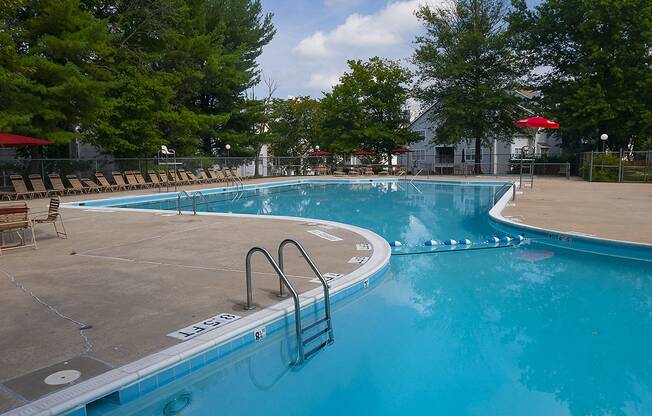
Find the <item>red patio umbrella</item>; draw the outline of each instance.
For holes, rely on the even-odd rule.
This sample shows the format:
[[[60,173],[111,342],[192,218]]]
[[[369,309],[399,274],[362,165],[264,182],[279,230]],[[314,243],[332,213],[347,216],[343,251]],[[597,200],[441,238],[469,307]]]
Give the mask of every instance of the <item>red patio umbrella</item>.
[[[21,147],[25,146],[48,145],[53,143],[47,140],[38,139],[30,137],[12,134],[8,133],[0,132],[0,147]]]
[[[517,127],[540,128],[544,128],[559,129],[560,127],[559,123],[549,119],[542,117],[536,116],[538,117],[529,117],[529,118],[516,121],[515,124]]]
[[[405,146],[401,146],[390,150],[390,153],[400,154],[401,153],[407,153],[412,152],[409,147]]]
[[[329,156],[331,155],[331,153],[326,151],[321,150],[317,150],[317,151],[310,152],[309,155],[310,156],[320,157]]]
[[[362,156],[371,155],[374,153],[364,150],[357,150],[352,152],[352,155],[358,156]]]

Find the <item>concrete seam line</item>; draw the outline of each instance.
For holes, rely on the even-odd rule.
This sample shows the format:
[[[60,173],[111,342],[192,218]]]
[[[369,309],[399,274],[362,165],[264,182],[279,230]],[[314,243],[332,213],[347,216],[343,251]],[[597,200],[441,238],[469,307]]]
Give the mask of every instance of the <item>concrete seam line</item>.
[[[85,353],[91,352],[93,345],[91,341],[84,331],[89,330],[91,326],[83,322],[79,321],[64,314],[56,308],[39,297],[32,291],[17,280],[14,275],[3,269],[0,269],[0,273],[3,273],[11,282],[14,286],[29,296],[56,315],[63,319],[73,323],[76,325],[84,342]]]
[[[245,273],[245,270],[237,269],[224,268],[204,266],[196,266],[165,262],[159,262],[147,260],[140,260],[129,258],[88,254],[76,254],[77,256],[95,258],[125,262],[131,262],[139,264],[148,264],[160,266],[166,266],[183,268],[200,270],[217,271],[234,272]],[[285,276],[305,279],[312,279],[315,277],[287,274]],[[277,276],[277,274],[273,272],[254,271],[253,273],[257,274]]]

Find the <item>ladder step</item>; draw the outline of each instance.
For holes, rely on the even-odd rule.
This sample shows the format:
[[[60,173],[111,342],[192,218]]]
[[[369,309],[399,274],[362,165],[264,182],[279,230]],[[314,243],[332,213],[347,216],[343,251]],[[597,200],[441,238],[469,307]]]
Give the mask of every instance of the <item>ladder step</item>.
[[[329,328],[327,327],[318,332],[304,340],[303,343],[304,347],[306,345],[313,340],[318,338],[329,331]]]
[[[324,342],[320,344],[311,350],[306,353],[305,354],[304,356],[306,360],[309,359],[310,356],[313,355],[325,347],[328,343],[328,341],[324,341]]]
[[[305,331],[310,329],[322,323],[327,321],[327,318],[323,318],[319,320],[318,320],[303,328],[302,327],[302,331]]]

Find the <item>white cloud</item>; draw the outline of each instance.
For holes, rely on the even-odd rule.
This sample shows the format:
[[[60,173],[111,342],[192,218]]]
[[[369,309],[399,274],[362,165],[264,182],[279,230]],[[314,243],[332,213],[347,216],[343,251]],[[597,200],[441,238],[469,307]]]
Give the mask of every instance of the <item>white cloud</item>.
[[[323,58],[343,52],[350,48],[362,48],[394,46],[403,43],[406,36],[411,36],[419,28],[419,23],[414,13],[422,0],[393,1],[381,10],[373,14],[363,15],[356,13],[352,14],[341,24],[332,30],[326,33],[319,31],[301,40],[294,50],[300,56],[311,58]]]
[[[321,32],[317,32],[312,35],[306,38],[302,39],[296,47],[295,50],[299,55],[306,57],[327,57],[329,53],[326,45],[327,39],[325,35]]]
[[[340,73],[327,74],[321,73],[312,74],[308,82],[309,87],[317,89],[321,91],[327,91],[331,89],[335,85],[339,82]]]

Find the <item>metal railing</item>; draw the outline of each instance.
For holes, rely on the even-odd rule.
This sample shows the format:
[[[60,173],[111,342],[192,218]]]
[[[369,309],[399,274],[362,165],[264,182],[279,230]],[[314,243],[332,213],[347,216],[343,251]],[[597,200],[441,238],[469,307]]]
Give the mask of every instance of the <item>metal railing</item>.
[[[256,306],[253,301],[253,282],[251,262],[252,255],[258,252],[263,254],[279,277],[279,296],[284,296],[283,286],[288,289],[293,299],[294,306],[295,332],[297,347],[296,360],[291,364],[300,365],[326,346],[334,342],[333,331],[331,317],[329,285],[309,255],[298,241],[291,239],[285,239],[279,245],[278,249],[279,263],[277,263],[266,249],[258,246],[251,248],[248,252],[245,259],[246,279],[246,299],[245,310],[253,310]],[[298,293],[288,279],[284,271],[283,250],[289,244],[294,245],[300,252],[321,283],[324,293],[324,317],[304,327],[302,323],[300,299]],[[328,339],[305,353],[305,347],[313,341],[318,339],[326,333]],[[327,327],[304,339],[303,333],[325,322]]]
[[[404,162],[400,160],[398,164],[390,165],[372,160],[355,159],[356,164],[351,164],[351,160],[340,156],[324,157],[277,157],[267,156],[256,159],[251,157],[196,157],[188,158],[178,157],[171,162],[157,158],[119,158],[103,157],[83,159],[52,159],[0,158],[0,189],[11,190],[10,174],[18,174],[26,178],[29,174],[40,174],[47,184],[47,174],[56,173],[64,179],[66,175],[73,174],[81,178],[93,178],[96,173],[102,173],[111,181],[113,171],[139,171],[147,178],[149,172],[164,172],[168,176],[177,169],[183,169],[197,173],[201,170],[230,168],[236,170],[241,178],[253,177],[257,172],[259,177],[267,177],[332,174],[337,171],[350,175],[381,174],[395,174],[404,170],[413,172],[423,170],[422,175],[474,175],[474,163],[447,159],[451,164],[440,164],[433,160]],[[495,159],[486,158],[481,162],[482,174],[498,176],[518,174],[519,164],[517,160],[510,160],[508,155],[497,155]],[[572,170],[570,163],[562,162],[556,163],[538,159],[533,164],[535,175],[564,175],[569,178]],[[628,179],[628,173],[637,169],[626,164],[624,178]],[[163,190],[177,183],[167,182],[158,186],[159,190]],[[236,177],[230,181],[239,187],[243,185]]]
[[[182,215],[182,196],[185,196],[186,198],[191,200],[193,215],[197,215],[197,197],[201,197],[206,204],[206,198],[204,194],[200,191],[195,191],[191,194],[185,191],[180,191],[177,196],[177,209],[178,215]]]

